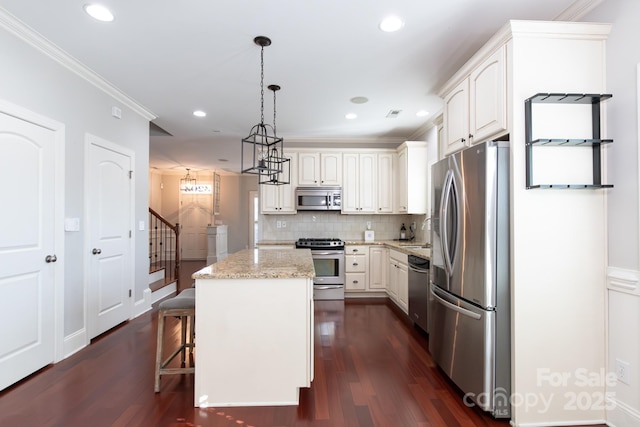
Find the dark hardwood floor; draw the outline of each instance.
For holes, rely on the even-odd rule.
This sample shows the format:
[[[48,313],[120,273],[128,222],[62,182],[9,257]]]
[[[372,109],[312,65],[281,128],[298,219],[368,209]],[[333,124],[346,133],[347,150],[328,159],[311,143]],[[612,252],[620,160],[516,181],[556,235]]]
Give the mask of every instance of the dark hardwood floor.
[[[193,375],[167,376],[162,378],[161,393],[153,392],[157,320],[155,309],[96,338],[90,346],[57,364],[48,367],[0,393],[0,426],[58,426],[62,427],[143,426],[181,427],[185,426],[238,427],[312,426],[317,427],[400,426],[509,426],[508,422],[495,420],[476,409],[465,407],[459,393],[434,365],[427,350],[427,339],[386,303],[377,301],[346,303],[339,301],[315,301],[315,378],[311,388],[301,390],[299,406],[271,407],[193,408]],[[177,321],[168,326],[173,333],[171,341],[177,341]]]

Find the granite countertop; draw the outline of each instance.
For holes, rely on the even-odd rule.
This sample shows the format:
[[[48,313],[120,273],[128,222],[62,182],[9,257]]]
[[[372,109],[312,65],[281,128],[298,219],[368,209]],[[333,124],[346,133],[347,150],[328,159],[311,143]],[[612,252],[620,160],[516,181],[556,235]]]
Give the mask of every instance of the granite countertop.
[[[239,279],[274,278],[314,278],[315,272],[310,249],[245,249],[230,256],[214,264],[208,266],[192,274],[192,279]]]
[[[296,241],[278,240],[262,240],[258,242],[258,246],[262,245],[269,246],[294,246],[296,243]]]
[[[421,256],[419,257],[430,259],[431,253],[431,245],[424,242],[409,241],[389,240],[369,241],[358,240],[354,241],[345,241],[345,245],[380,245],[412,255]],[[414,247],[419,246],[421,247]]]
[[[366,241],[362,240],[345,240],[345,245],[369,245],[373,246],[376,245],[385,246],[392,249],[398,250],[404,253],[419,256],[425,258],[430,259],[431,255],[431,245],[424,242],[409,241],[389,240]],[[296,241],[265,240],[258,242],[258,246],[262,245],[269,246],[279,246],[277,245],[290,246],[295,245]],[[413,247],[414,246],[423,246],[419,248]]]

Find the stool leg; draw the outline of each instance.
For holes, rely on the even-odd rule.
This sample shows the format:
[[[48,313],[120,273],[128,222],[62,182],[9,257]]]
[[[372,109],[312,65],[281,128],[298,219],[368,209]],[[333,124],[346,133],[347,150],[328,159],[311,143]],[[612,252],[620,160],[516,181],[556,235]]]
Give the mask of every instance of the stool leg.
[[[183,367],[185,366],[186,356],[186,346],[187,328],[187,324],[188,316],[184,315],[186,316],[181,316],[181,345],[182,349],[181,354],[181,362]]]
[[[156,356],[155,377],[155,381],[154,390],[156,393],[160,391],[160,370],[163,358],[163,351],[165,319],[163,313],[160,309],[158,312],[158,326],[157,343]]]
[[[190,349],[190,353],[193,353],[195,338],[195,315],[192,315],[190,321],[190,342],[191,344]]]

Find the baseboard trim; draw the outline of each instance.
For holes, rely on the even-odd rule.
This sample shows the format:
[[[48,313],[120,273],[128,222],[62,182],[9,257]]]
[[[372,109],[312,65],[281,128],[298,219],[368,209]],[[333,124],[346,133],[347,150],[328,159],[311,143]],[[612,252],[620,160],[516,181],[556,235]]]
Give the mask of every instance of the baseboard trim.
[[[150,292],[150,300],[149,309],[151,305],[167,297],[172,294],[177,292],[177,285],[174,281],[174,283],[159,289],[156,291]]]
[[[614,291],[640,296],[640,271],[625,269],[614,267],[607,267],[607,289]]]
[[[581,420],[577,421],[573,421],[553,422],[531,423],[519,423],[515,426],[520,427],[556,427],[568,426],[566,427],[576,426],[599,425],[606,424],[605,420],[590,420],[588,421]]]
[[[640,412],[622,402],[613,399],[614,408],[607,412],[607,425],[613,427],[640,427]],[[607,401],[608,404],[611,401]]]
[[[86,347],[88,345],[89,341],[86,328],[83,328],[65,337],[63,341],[63,359],[65,359]]]

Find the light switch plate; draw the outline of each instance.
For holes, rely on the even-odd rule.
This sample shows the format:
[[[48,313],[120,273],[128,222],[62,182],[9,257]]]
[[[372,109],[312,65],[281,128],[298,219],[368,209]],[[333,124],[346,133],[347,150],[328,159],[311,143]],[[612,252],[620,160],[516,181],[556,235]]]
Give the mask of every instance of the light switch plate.
[[[65,232],[66,231],[80,231],[80,222],[79,218],[65,218],[64,225]]]

